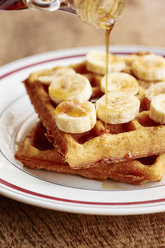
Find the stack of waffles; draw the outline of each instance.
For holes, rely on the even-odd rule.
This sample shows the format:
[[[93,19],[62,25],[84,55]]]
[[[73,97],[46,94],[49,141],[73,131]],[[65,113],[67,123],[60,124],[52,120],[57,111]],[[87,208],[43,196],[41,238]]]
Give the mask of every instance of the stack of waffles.
[[[160,181],[165,173],[165,90],[165,59],[161,56],[145,53],[139,53],[126,56],[121,56],[109,55],[109,73],[107,88],[108,94],[105,95],[106,88],[105,65],[105,56],[104,52],[92,51],[87,56],[84,62],[66,67],[59,66],[48,70],[38,71],[30,75],[24,82],[28,94],[40,121],[20,144],[15,154],[15,158],[23,163],[23,165],[34,169],[41,169],[63,173],[79,175],[88,178],[101,180],[105,180],[109,178],[122,182],[134,184],[142,184],[151,181]]]

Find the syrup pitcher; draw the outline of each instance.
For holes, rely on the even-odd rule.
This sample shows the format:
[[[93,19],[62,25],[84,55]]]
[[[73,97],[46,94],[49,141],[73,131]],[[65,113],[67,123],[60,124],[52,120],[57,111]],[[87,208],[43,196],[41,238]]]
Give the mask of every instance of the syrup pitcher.
[[[124,8],[126,0],[0,0],[0,10],[19,10],[23,9],[28,8],[35,10],[43,10],[52,11],[61,10],[69,12],[76,14],[80,17],[82,21],[93,25],[97,28],[101,28],[106,29],[117,21],[118,18],[121,14]]]

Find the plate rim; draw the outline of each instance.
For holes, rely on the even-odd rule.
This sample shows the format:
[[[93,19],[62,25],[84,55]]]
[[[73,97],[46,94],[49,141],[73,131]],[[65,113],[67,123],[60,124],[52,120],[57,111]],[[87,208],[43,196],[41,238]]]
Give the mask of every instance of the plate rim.
[[[27,63],[32,60],[38,60],[38,57],[49,57],[50,55],[50,58],[54,56],[55,53],[57,57],[59,55],[62,53],[70,53],[70,51],[73,51],[74,53],[87,50],[94,49],[100,49],[105,50],[105,46],[104,45],[100,45],[98,46],[90,46],[67,48],[63,49],[55,50],[50,51],[36,54],[24,57],[24,58],[17,59],[15,60],[0,66],[0,80],[4,78],[1,77],[1,71],[5,71],[5,75],[8,67],[13,67],[17,64],[22,63],[22,64]],[[141,51],[150,50],[157,52],[156,51],[161,53],[165,52],[165,48],[157,46],[152,46],[134,45],[124,44],[126,45],[116,45],[112,44],[110,47],[110,51],[117,50],[115,49],[120,50],[127,49],[131,51],[132,50],[143,50]]]
[[[39,199],[26,199],[30,197],[20,196],[15,192],[10,193],[8,188],[3,186],[2,180],[4,180],[0,178],[0,188],[2,195],[6,196],[15,200],[30,204],[35,206],[52,209],[56,210],[69,212],[76,213],[88,214],[111,215],[126,215],[143,214],[159,212],[164,212],[165,210],[165,204],[158,206],[145,206],[133,207],[133,209],[125,209],[122,212],[120,208],[115,210],[111,207],[112,208],[104,209],[102,212],[99,208],[95,209],[89,208],[89,205],[87,208],[83,206],[83,208],[74,206],[69,206],[65,207],[60,205],[60,207],[56,206],[53,204],[48,204],[44,203]],[[92,49],[102,49],[105,47],[103,46],[89,46],[91,47],[72,48],[55,51],[52,51],[44,53],[31,56],[11,62],[1,67],[0,72],[0,79],[2,79],[6,77],[11,74],[7,72],[8,68],[11,68],[16,66],[21,63],[26,64],[26,62],[29,63],[29,61],[38,60],[42,57],[43,58],[51,56],[60,55],[68,53],[73,53],[73,54],[77,52],[80,54],[82,52],[88,51]],[[159,52],[164,54],[165,56],[165,49],[161,48],[144,46],[138,46],[134,45],[130,46],[126,45],[113,45],[112,47],[111,45],[112,51],[113,53],[115,49],[116,50],[125,50],[126,53],[130,53],[131,50],[138,50],[140,49],[145,50],[160,51]],[[17,70],[13,70],[12,73],[17,73]],[[161,201],[161,202],[165,202],[165,198],[164,197]],[[23,66],[21,70],[23,70],[24,66]],[[123,205],[127,205],[125,204],[120,204]],[[5,74],[3,74],[4,70]],[[51,62],[51,57],[50,60]],[[48,62],[43,62],[46,63]],[[2,70],[2,74],[1,73]]]
[[[50,209],[55,210],[68,212],[85,214],[111,215],[133,215],[142,214],[155,213],[155,211],[156,207],[158,212],[164,212],[164,209],[162,205],[141,207],[141,203],[136,204],[132,203],[128,204],[124,203],[118,204],[120,203],[111,203],[106,204],[102,203],[96,204],[95,203],[89,204],[89,201],[87,204],[77,203],[79,202],[76,203],[71,200],[66,200],[66,203],[69,203],[69,206],[64,204],[65,200],[64,202],[62,198],[63,205],[57,203],[61,201],[59,200],[55,201],[57,205],[54,209],[54,198],[52,203],[51,199],[47,202],[40,199],[41,197],[39,196],[33,200],[33,196],[26,194],[26,196],[24,196],[24,192],[20,192],[20,191],[16,192],[10,188],[9,187],[9,192],[7,192],[7,198],[9,193],[10,198],[11,198],[18,201],[36,206]],[[6,196],[5,185],[6,184],[2,181],[6,181],[0,179],[0,184],[3,184],[4,194],[2,195]],[[151,202],[160,203],[165,201],[165,199],[159,199],[157,200],[149,201],[147,202]],[[134,207],[132,208],[128,208],[127,210],[127,205],[131,205]],[[109,206],[111,206],[111,213],[109,214]],[[104,212],[102,212],[101,208],[98,207],[104,207]],[[11,183],[7,182],[6,186]],[[148,211],[148,207],[150,207],[150,211]],[[14,187],[15,189],[15,185],[13,185]],[[27,190],[25,189],[25,191],[29,191]],[[36,193],[39,195],[41,194]],[[22,195],[21,197],[19,196]],[[40,203],[39,205],[37,204]],[[120,208],[122,207],[123,209]]]

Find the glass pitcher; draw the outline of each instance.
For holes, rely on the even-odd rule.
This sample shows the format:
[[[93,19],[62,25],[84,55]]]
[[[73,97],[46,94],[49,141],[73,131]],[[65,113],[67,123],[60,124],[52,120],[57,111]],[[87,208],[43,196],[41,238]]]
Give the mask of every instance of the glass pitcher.
[[[73,13],[79,15],[82,21],[93,25],[97,28],[107,28],[107,26],[113,25],[121,14],[124,8],[126,0],[0,0],[0,10],[22,10],[20,9],[30,8],[36,10],[45,10],[52,11],[61,10]]]

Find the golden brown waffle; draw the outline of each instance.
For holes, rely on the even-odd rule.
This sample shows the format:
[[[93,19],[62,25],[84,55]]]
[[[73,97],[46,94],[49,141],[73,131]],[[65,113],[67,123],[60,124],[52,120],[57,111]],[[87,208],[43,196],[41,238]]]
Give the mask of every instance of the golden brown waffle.
[[[28,79],[24,83],[28,94],[35,109],[38,114],[41,121],[47,130],[49,139],[54,141],[54,145],[59,152],[63,155],[65,161],[69,163],[70,167],[75,169],[86,168],[94,166],[98,163],[104,163],[111,164],[143,157],[147,157],[165,152],[165,125],[161,125],[157,124],[150,119],[147,111],[144,111],[147,106],[144,99],[144,92],[145,88],[149,87],[150,83],[139,80],[140,89],[138,97],[141,101],[141,111],[138,117],[134,120],[126,124],[108,125],[108,131],[105,130],[105,125],[102,121],[98,120],[95,126],[91,131],[81,134],[70,134],[60,131],[56,126],[54,113],[56,105],[51,101],[48,92],[48,87],[42,84],[38,80],[38,76],[45,74],[45,70],[31,74]],[[87,71],[86,66],[86,62],[80,64],[71,66],[75,71],[86,76],[91,83],[93,91],[91,102],[95,102],[103,94],[100,90],[100,84],[101,76]]]
[[[165,172],[165,164],[164,162],[165,158],[165,154],[160,155],[141,159],[132,161],[109,165],[105,163],[98,163],[95,167],[86,169],[75,170],[70,168],[70,166],[65,162],[63,158],[56,150],[51,143],[49,143],[45,136],[46,131],[42,124],[38,123],[37,125],[19,146],[19,147],[14,157],[21,162],[25,166],[34,169],[43,169],[48,171],[52,171],[61,173],[77,175],[92,179],[105,180],[111,178],[123,182],[134,184],[142,184],[151,181],[160,181],[163,176]]]

